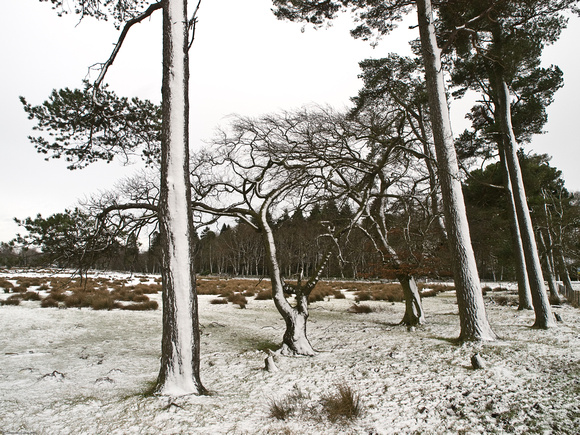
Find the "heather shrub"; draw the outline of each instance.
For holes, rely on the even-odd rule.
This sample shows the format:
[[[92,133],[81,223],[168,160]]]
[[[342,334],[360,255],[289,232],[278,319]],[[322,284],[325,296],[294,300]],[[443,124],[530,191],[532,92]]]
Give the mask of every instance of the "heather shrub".
[[[156,301],[148,301],[146,302],[133,304],[122,306],[118,306],[115,308],[119,308],[123,310],[138,311],[157,310],[159,305]]]
[[[374,310],[371,306],[364,304],[352,304],[350,308],[347,311],[351,313],[359,314],[363,313],[365,314],[373,312]]]
[[[7,299],[0,301],[0,305],[5,306],[17,306],[20,304],[21,300],[20,298],[15,298],[11,297]]]
[[[267,300],[272,299],[272,290],[270,289],[262,289],[264,290],[260,290],[255,297],[255,300]]]
[[[235,293],[227,297],[229,302],[230,302],[236,305],[240,305],[238,306],[243,309],[246,307],[247,303],[247,299],[240,293]]]
[[[0,278],[0,287],[4,289],[6,293],[7,292],[15,286],[9,281],[3,278]]]
[[[359,291],[355,293],[355,301],[357,302],[366,301],[370,301],[372,298],[372,294],[366,291]]]
[[[344,293],[338,290],[335,290],[333,293],[334,298],[337,299],[345,299],[346,297]]]
[[[37,292],[31,291],[29,291],[23,294],[22,295],[22,300],[31,301],[38,301],[41,299],[39,294]]]
[[[354,391],[351,387],[345,384],[339,384],[336,393],[323,396],[321,400],[324,411],[330,421],[335,422],[339,420],[353,420],[359,417],[362,413],[362,406],[359,394]]]
[[[219,304],[226,304],[229,302],[225,299],[221,298],[215,298],[211,300],[210,299],[210,304],[218,305]]]
[[[41,307],[44,308],[58,308],[59,306],[59,301],[55,300],[52,296],[49,296],[41,300]]]

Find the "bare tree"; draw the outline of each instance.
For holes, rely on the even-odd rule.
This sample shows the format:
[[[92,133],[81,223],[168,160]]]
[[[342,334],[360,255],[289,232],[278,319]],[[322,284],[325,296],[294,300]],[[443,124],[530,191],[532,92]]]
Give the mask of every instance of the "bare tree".
[[[247,118],[238,118],[233,122],[232,131],[228,133],[224,132],[214,141],[213,148],[196,155],[192,167],[192,184],[196,201],[192,204],[196,210],[215,215],[234,217],[240,219],[260,233],[265,251],[265,259],[269,269],[274,304],[287,324],[280,353],[290,355],[314,355],[315,351],[307,337],[308,297],[321,276],[329,254],[324,257],[308,281],[304,284],[301,280],[295,285],[286,284],[280,266],[274,229],[273,216],[288,207],[299,208],[307,207],[319,198],[325,187],[319,176],[327,170],[326,163],[312,159],[298,159],[297,148],[305,145],[301,139],[296,142],[296,129],[308,136],[311,128],[300,115],[296,116],[287,115],[279,117],[267,117],[260,122]],[[285,292],[295,292],[295,305],[291,304],[285,297]]]

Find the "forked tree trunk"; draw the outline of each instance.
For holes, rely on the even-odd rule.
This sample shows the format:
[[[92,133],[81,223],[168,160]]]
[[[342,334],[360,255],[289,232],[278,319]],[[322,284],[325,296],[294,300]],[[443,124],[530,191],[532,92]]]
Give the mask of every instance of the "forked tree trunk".
[[[420,293],[415,280],[413,276],[407,275],[399,275],[397,278],[403,289],[406,307],[404,316],[400,324],[411,326],[419,325],[425,323],[425,318],[422,306]]]
[[[496,110],[502,134],[506,160],[511,182],[525,259],[526,268],[531,291],[533,305],[535,313],[535,320],[534,327],[544,329],[555,326],[555,319],[552,313],[545,288],[537,247],[528,206],[520,167],[517,155],[517,145],[511,122],[511,113],[509,89],[502,77],[501,66],[497,65],[493,82],[495,87],[497,102]]]
[[[189,77],[187,51],[188,40],[186,0],[165,0],[163,11],[163,85],[162,89],[163,113],[161,178],[159,212],[162,253],[163,311],[162,353],[161,365],[156,388],[158,394],[176,396],[190,394],[199,394],[205,392],[199,377],[200,351],[200,337],[198,319],[198,310],[193,263],[193,225],[189,176],[188,123],[188,81]]]
[[[519,301],[518,310],[533,309],[532,305],[531,292],[529,282],[527,275],[524,251],[518,223],[517,214],[510,177],[505,154],[504,146],[502,141],[498,141],[500,157],[500,163],[502,167],[504,185],[508,202],[510,221],[510,230],[512,238],[512,243],[515,259],[515,265],[518,288],[518,293]]]
[[[263,212],[260,216],[260,225],[266,252],[266,258],[269,266],[274,304],[284,320],[286,325],[286,330],[283,336],[283,341],[280,352],[285,355],[297,355],[312,356],[316,354],[308,339],[306,330],[308,315],[307,295],[296,295],[297,301],[296,307],[292,307],[286,299],[284,295],[284,287],[280,267],[278,262],[274,236],[266,217],[267,203],[263,208]]]
[[[443,206],[450,249],[452,255],[454,278],[459,311],[461,331],[460,340],[495,340],[496,336],[489,324],[486,314],[481,287],[470,237],[463,195],[461,188],[457,158],[451,128],[439,48],[437,44],[430,0],[417,0],[418,20],[430,109],[430,115],[436,152]]]

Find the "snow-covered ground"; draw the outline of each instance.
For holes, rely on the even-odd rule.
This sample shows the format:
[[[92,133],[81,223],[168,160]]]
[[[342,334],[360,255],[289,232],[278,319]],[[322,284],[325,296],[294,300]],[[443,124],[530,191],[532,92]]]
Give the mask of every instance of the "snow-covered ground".
[[[548,331],[530,329],[534,313],[492,303],[487,295],[486,304],[491,325],[502,340],[493,343],[456,345],[453,340],[460,333],[454,292],[447,292],[423,300],[428,324],[413,331],[397,325],[403,314],[404,304],[378,301],[364,302],[377,310],[369,314],[348,314],[353,295],[312,304],[308,335],[319,354],[314,357],[277,357],[278,372],[264,371],[265,349],[280,343],[284,325],[272,302],[249,299],[246,310],[233,305],[210,305],[215,296],[200,296],[200,322],[202,326],[202,380],[210,396],[170,398],[149,395],[160,365],[161,311],[139,311],[39,308],[39,302],[25,301],[19,306],[0,306],[0,433],[75,434],[384,434],[429,433],[579,433],[580,423],[580,310],[565,305],[554,309],[564,321]],[[322,411],[321,398],[341,385],[347,385],[360,394],[364,414],[353,422],[328,420]],[[282,402],[286,397],[295,397],[296,408],[286,420],[278,420],[269,415],[272,401]],[[488,366],[480,371],[471,368],[470,357],[478,351]],[[160,301],[160,295],[151,295],[152,299]]]

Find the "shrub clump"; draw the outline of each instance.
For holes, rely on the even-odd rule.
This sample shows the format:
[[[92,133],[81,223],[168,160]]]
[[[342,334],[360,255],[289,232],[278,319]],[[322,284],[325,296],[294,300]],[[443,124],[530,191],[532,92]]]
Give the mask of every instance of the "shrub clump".
[[[210,304],[218,305],[221,304],[226,304],[229,302],[225,299],[221,298],[215,298],[211,300],[210,299]]]
[[[248,302],[245,296],[244,296],[240,293],[234,293],[230,295],[227,298],[228,301],[235,305],[239,305],[240,308],[243,309],[245,308]]]
[[[367,314],[373,312],[374,310],[371,306],[364,304],[352,304],[347,311],[351,313],[360,314]]]
[[[272,299],[272,290],[270,289],[262,289],[264,290],[260,290],[255,297],[255,300],[267,300]]]

